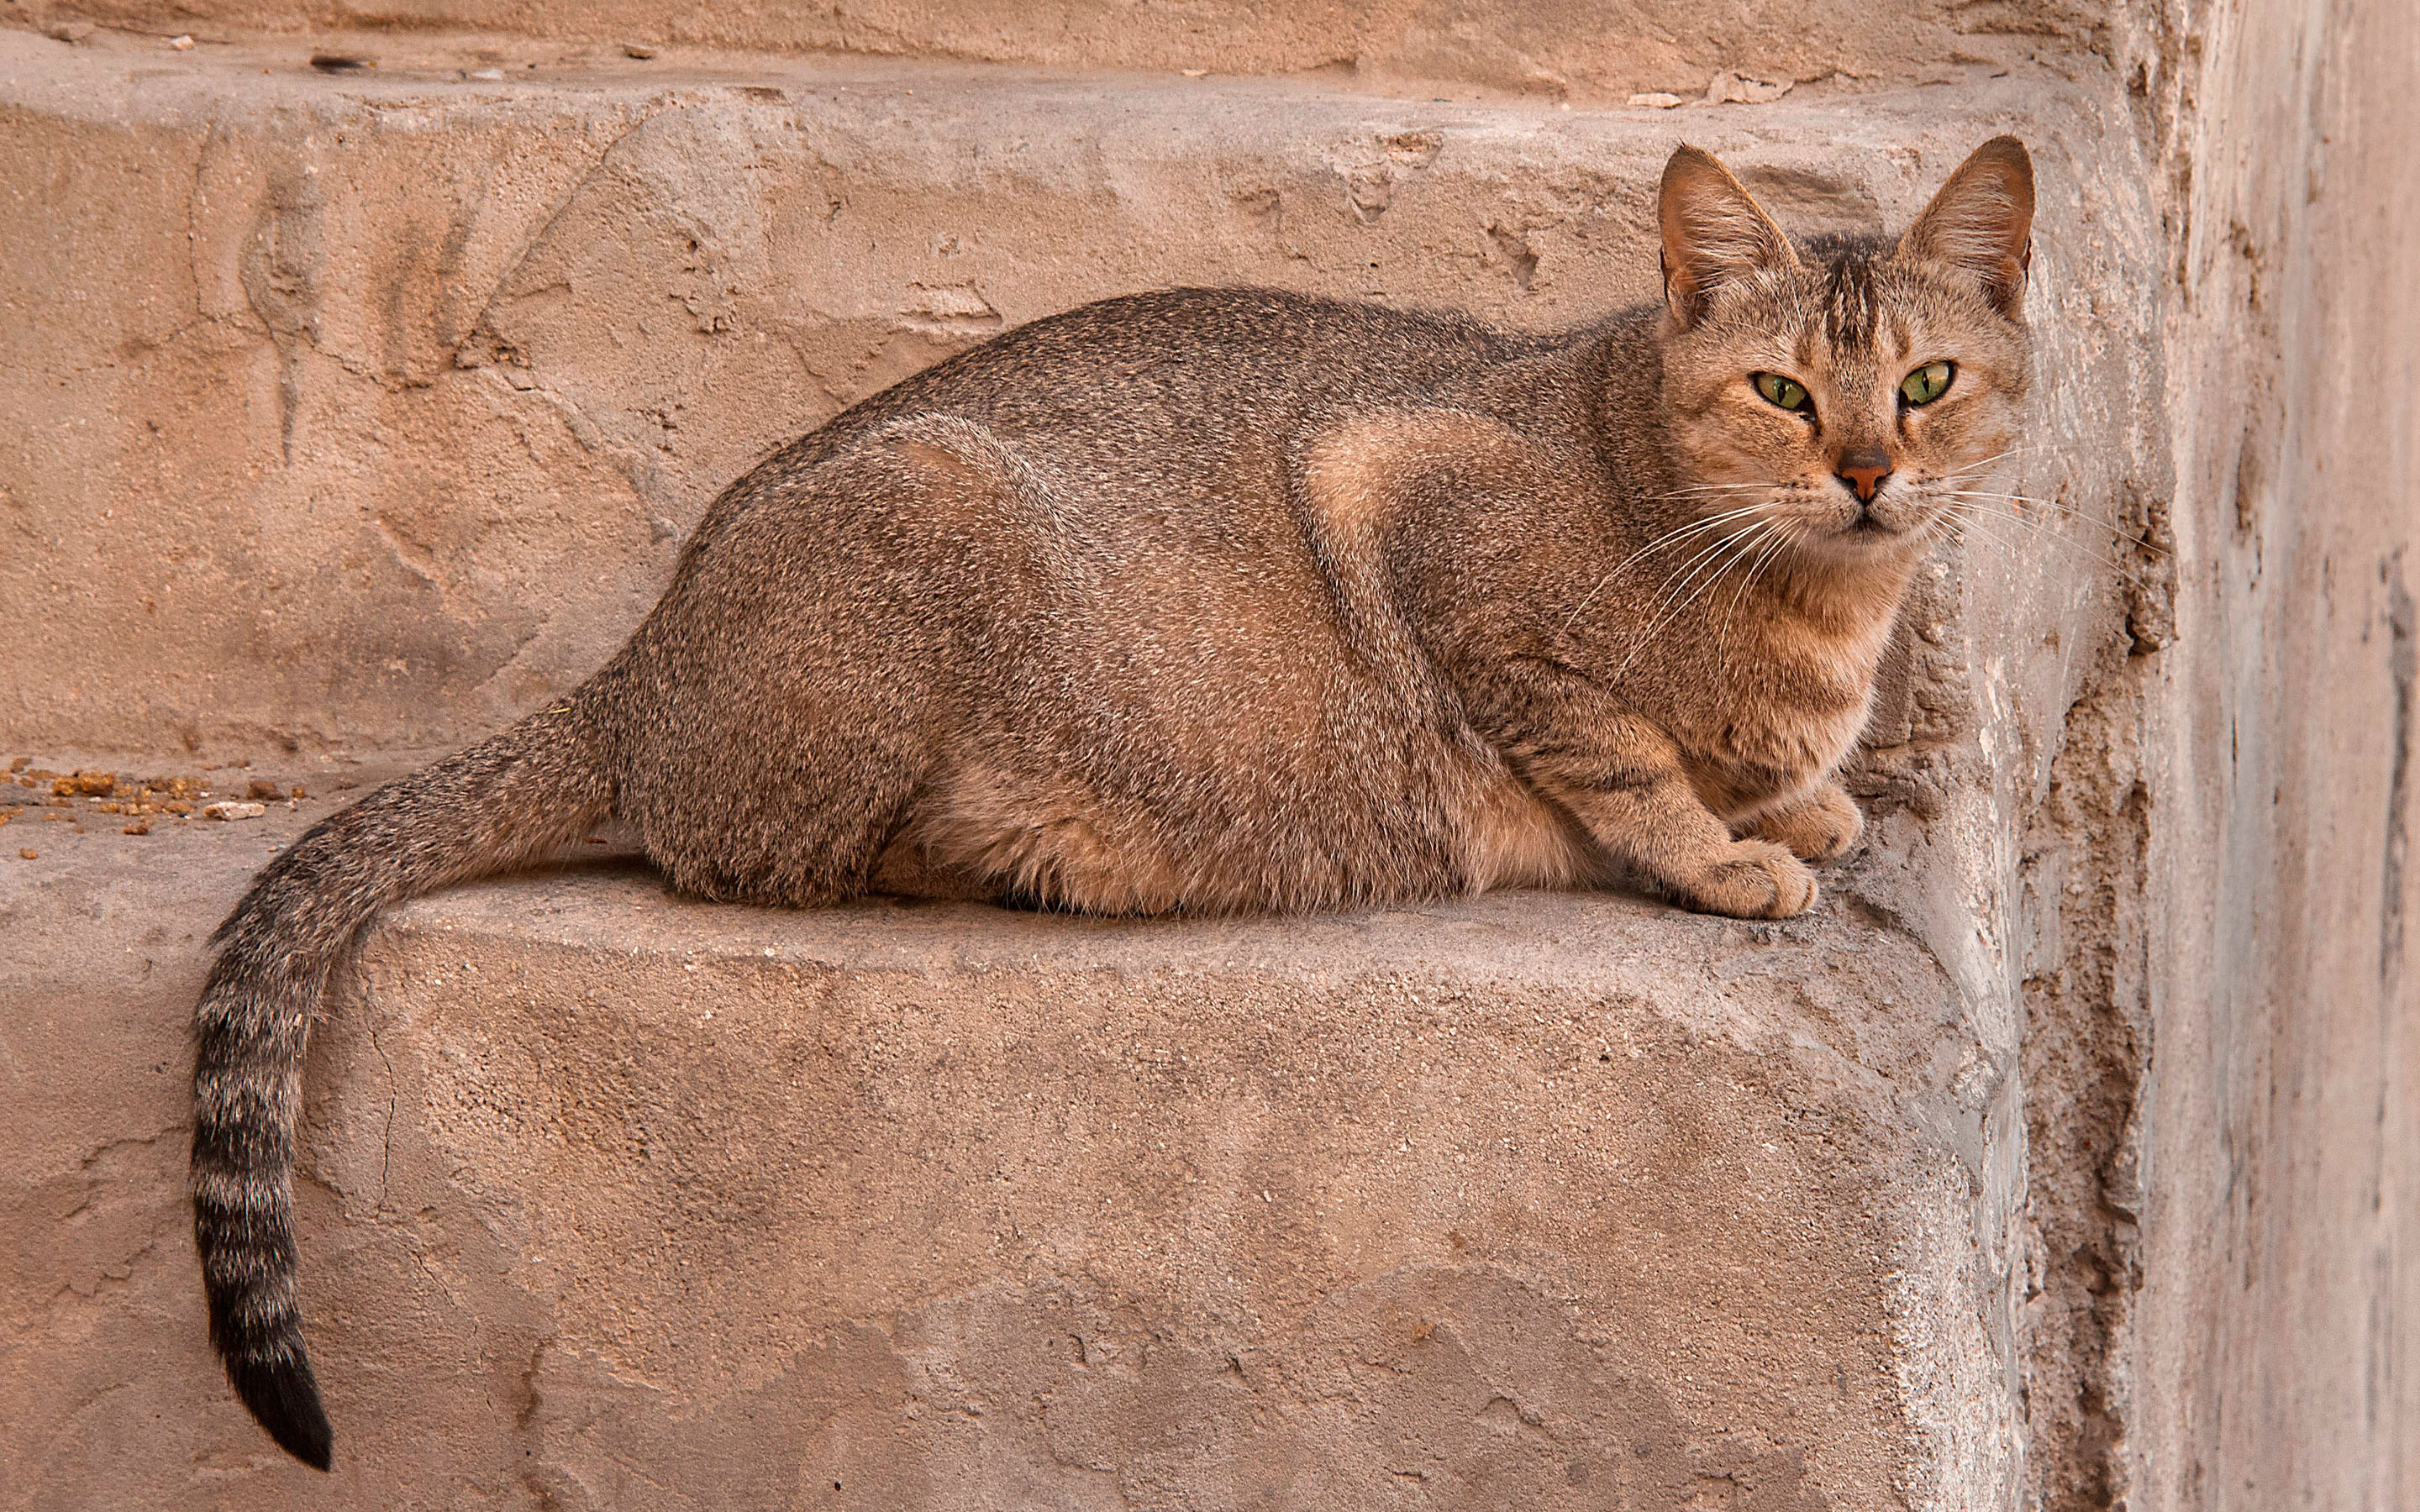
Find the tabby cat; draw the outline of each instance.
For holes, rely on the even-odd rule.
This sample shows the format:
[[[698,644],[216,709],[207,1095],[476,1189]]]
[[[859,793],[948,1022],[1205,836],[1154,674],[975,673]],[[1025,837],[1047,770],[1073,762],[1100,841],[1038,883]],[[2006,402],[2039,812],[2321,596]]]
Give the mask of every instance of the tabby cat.
[[[1557,336],[1250,288],[1152,293],[1097,303],[1002,334],[868,399],[763,461],[713,502],[654,611],[594,678],[521,723],[329,817],[266,869],[228,919],[199,1010],[192,1183],[213,1338],[238,1393],[281,1446],[325,1470],[333,1443],[302,1338],[288,1189],[306,1030],[333,966],[382,904],[539,858],[610,818],[626,824],[674,889],[703,898],[809,907],[878,889],[980,896],[1111,915],[1344,908],[1496,889],[1625,883],[1712,914],[1777,918],[1811,906],[1818,863],[1854,846],[1864,821],[1833,775],[1867,720],[1874,674],[1909,579],[1976,472],[2009,450],[2024,408],[2032,173],[2024,146],[2004,136],[1975,151],[1902,236],[1791,239],[1712,155],[1682,147],[1659,190],[1665,300]]]

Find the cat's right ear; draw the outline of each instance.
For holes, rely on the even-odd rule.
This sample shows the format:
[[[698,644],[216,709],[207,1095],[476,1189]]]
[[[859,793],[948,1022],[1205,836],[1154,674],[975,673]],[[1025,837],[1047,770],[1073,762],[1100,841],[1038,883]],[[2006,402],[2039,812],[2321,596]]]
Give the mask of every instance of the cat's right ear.
[[[1669,158],[1662,177],[1659,205],[1666,301],[1676,328],[1683,331],[1698,323],[1714,291],[1727,283],[1745,280],[1765,270],[1797,268],[1800,262],[1788,239],[1737,180],[1712,154],[1684,145]]]

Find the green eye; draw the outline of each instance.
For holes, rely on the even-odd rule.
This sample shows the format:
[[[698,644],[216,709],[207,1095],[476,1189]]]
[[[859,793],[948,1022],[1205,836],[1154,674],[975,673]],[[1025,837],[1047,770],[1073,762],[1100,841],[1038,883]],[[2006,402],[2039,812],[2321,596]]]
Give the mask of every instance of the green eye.
[[[1949,388],[1955,373],[1954,365],[1946,362],[1934,362],[1920,366],[1908,373],[1900,386],[1900,393],[1909,406],[1925,406],[1936,399]]]
[[[1753,376],[1752,380],[1759,393],[1769,402],[1784,409],[1799,412],[1811,411],[1811,403],[1805,388],[1797,380],[1774,373],[1760,373]]]

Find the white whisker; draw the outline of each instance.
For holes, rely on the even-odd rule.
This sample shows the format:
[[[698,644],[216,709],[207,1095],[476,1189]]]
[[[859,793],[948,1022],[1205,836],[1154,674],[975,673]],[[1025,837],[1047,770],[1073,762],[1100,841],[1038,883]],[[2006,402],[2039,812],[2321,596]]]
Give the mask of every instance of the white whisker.
[[[1698,519],[1655,538],[1602,576],[1571,612],[1561,627],[1567,633],[1602,590],[1624,570],[1645,557],[1666,548],[1693,534],[1714,530],[1726,523],[1755,514],[1767,507],[1766,501],[1761,501]]]
[[[1616,682],[1624,676],[1657,634],[1713,587],[1771,532],[1779,529],[1784,522],[1769,518],[1736,535],[1724,537],[1713,547],[1692,559],[1694,565],[1676,586],[1669,587],[1647,628],[1639,634],[1630,653],[1615,675]]]
[[[1944,512],[1957,511],[1965,524],[1982,529],[1983,517],[2005,520],[2034,531],[2038,538],[2058,546],[2110,569],[2137,586],[2148,586],[2146,579],[2118,561],[2073,542],[2047,530],[2039,523],[2007,511],[1972,503],[1944,505]],[[2017,545],[1994,530],[1986,530],[1984,533],[2013,552],[2018,549]]]

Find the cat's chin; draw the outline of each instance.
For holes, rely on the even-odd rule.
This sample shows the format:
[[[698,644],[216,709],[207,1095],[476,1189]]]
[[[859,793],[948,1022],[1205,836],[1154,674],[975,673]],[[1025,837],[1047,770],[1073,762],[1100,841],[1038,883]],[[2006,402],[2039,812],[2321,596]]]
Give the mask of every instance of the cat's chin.
[[[1900,556],[1918,548],[1926,537],[1921,519],[1909,524],[1886,520],[1870,514],[1861,514],[1813,536],[1807,544],[1818,554],[1846,564],[1867,563],[1885,558]]]

